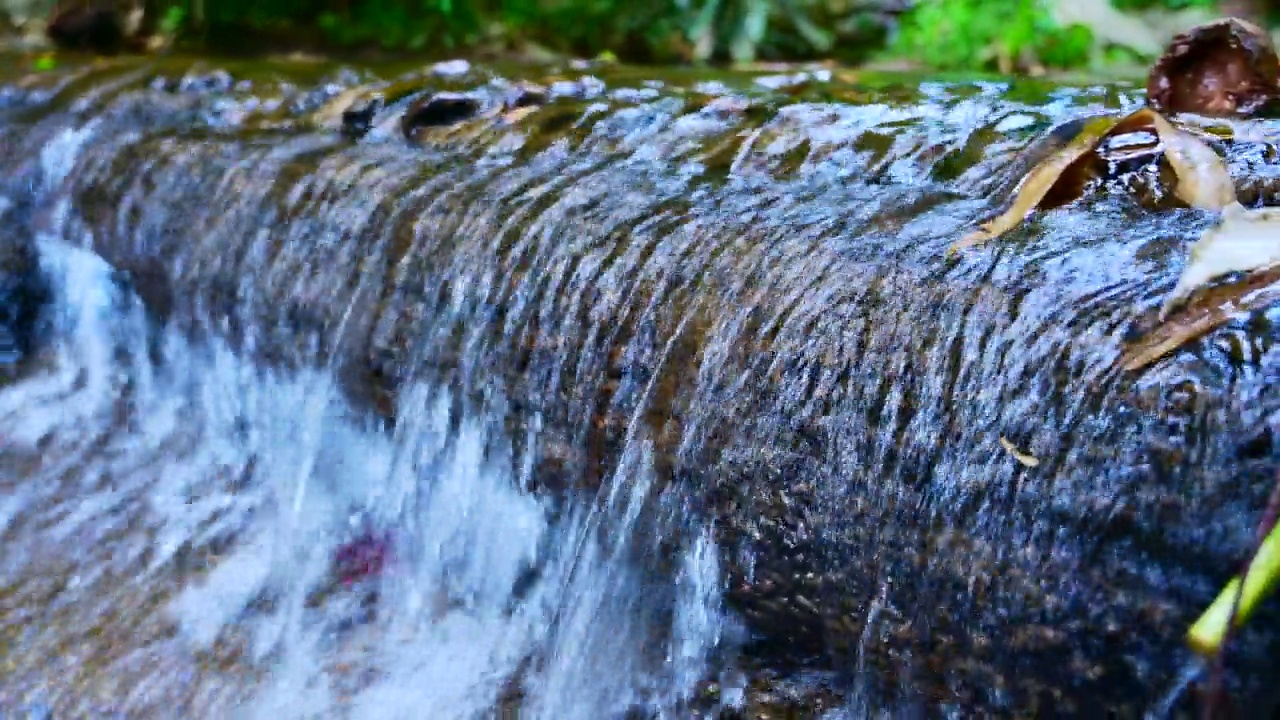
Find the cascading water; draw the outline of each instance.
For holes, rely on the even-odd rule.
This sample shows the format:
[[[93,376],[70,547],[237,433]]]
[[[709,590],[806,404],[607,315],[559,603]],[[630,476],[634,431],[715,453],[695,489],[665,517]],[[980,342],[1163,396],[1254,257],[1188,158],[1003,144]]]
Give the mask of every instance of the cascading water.
[[[527,717],[599,718],[642,707],[669,713],[687,703],[723,638],[716,548],[706,528],[693,528],[674,577],[651,577],[632,561],[636,516],[651,484],[652,469],[641,441],[617,471],[633,480],[595,509],[571,501],[557,508],[527,491],[529,466],[484,411],[462,412],[446,391],[422,385],[403,394],[392,433],[348,406],[324,369],[278,374],[241,361],[223,343],[194,344],[170,329],[156,328],[99,257],[48,238],[40,250],[55,287],[55,349],[33,375],[0,391],[0,435],[5,438],[4,572],[19,583],[6,588],[6,608],[39,603],[38,593],[60,585],[59,600],[10,641],[7,661],[26,672],[7,675],[0,704],[9,709],[55,702],[70,716],[107,713],[220,716],[390,718],[487,716],[506,697]],[[334,580],[334,549],[369,526],[394,529],[383,577]],[[172,617],[177,634],[118,626],[125,618],[100,612],[142,585],[172,588],[146,602],[155,617],[126,619],[146,624]],[[105,667],[118,684],[66,706],[78,672],[61,666],[72,661]],[[114,637],[109,647],[96,646],[84,633]],[[212,658],[234,665],[237,670],[208,668]]]
[[[52,585],[60,597],[38,617],[5,613],[9,667],[0,696],[4,712],[54,705],[67,716],[331,717],[380,718],[483,717],[508,704],[525,717],[600,719],[643,708],[665,717],[689,704],[713,653],[725,652],[717,550],[708,528],[671,513],[656,529],[690,536],[674,574],[658,576],[634,561],[650,549],[634,529],[652,485],[652,465],[643,437],[637,437],[606,499],[552,503],[529,492],[537,429],[524,434],[528,448],[514,448],[493,411],[463,408],[449,390],[424,384],[405,391],[398,401],[393,431],[344,400],[328,367],[274,373],[242,360],[220,339],[195,344],[172,327],[157,326],[118,274],[98,256],[46,235],[39,246],[43,274],[53,285],[51,347],[31,375],[0,390],[0,434],[6,446],[0,530],[5,536],[5,610],[37,609]],[[45,145],[40,158],[46,192],[60,186],[92,132],[92,125],[63,132]],[[372,577],[337,578],[333,567],[337,548],[354,539],[387,556]],[[72,661],[111,676],[113,685],[85,689]],[[395,529],[370,541],[369,528]],[[128,597],[146,585],[155,596]],[[63,201],[55,225],[67,227]]]
[[[330,106],[362,77],[292,68],[293,82],[243,68],[207,75],[177,61],[180,71],[121,62],[7,81],[0,124],[5,232],[36,245],[50,294],[38,343],[0,388],[0,569],[0,714],[47,706],[66,717],[479,717],[505,712],[536,718],[686,717],[784,712],[839,718],[934,714],[1136,711],[1160,702],[1182,668],[1181,631],[1230,571],[1276,454],[1265,431],[1280,415],[1273,313],[1254,313],[1138,376],[1119,370],[1126,335],[1157,306],[1176,273],[1181,244],[1209,219],[1116,190],[1053,212],[986,249],[952,258],[944,250],[988,206],[983,196],[1017,175],[1018,152],[1060,120],[1135,104],[1125,88],[1010,88],[989,84],[858,87],[815,79],[777,91],[733,77],[686,87],[617,77],[552,77],[544,106],[506,108],[512,84],[477,73],[415,71],[377,86],[388,99],[358,140],[340,135]],[[1256,693],[1278,634],[1265,611],[1242,642],[1239,687]],[[434,89],[472,92],[478,116],[444,121],[421,101]],[[1245,151],[1230,160],[1261,197],[1274,197],[1274,173]],[[1006,434],[1042,461],[1027,470],[1000,449]]]

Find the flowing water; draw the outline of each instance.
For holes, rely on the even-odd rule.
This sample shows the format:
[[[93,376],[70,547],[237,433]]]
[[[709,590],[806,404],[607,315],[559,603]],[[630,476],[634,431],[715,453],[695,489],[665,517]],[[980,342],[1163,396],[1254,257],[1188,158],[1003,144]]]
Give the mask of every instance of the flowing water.
[[[991,246],[952,256],[945,249],[993,207],[989,196],[1018,175],[1019,152],[1060,121],[1141,103],[1130,86],[956,83],[849,77],[651,76],[621,67],[522,70],[548,88],[532,102],[510,102],[520,87],[464,64],[368,72],[292,63],[207,65],[173,60],[98,62],[27,76],[12,62],[0,91],[0,241],[38,257],[40,292],[9,293],[11,307],[45,298],[30,347],[13,310],[0,401],[0,715],[74,717],[474,718],[879,717],[1188,712],[1182,634],[1248,547],[1276,459],[1280,363],[1274,310],[1251,313],[1139,373],[1122,371],[1120,353],[1150,322],[1180,270],[1184,248],[1213,218],[1169,205],[1154,165],[1034,221]],[[1270,606],[1239,639],[1231,688],[1262,703],[1280,651],[1280,620]],[[1237,143],[1229,164],[1256,202],[1280,200],[1266,143]],[[388,101],[357,138],[338,130],[357,85],[383,90]],[[470,93],[477,116],[445,117],[417,101],[437,89]],[[1002,436],[1041,460],[1025,468],[1000,447]]]

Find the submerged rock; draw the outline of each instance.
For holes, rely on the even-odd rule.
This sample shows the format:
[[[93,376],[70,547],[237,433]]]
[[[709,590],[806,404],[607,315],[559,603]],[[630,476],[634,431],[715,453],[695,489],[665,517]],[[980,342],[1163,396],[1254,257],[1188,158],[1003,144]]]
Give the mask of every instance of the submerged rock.
[[[1147,98],[1152,107],[1165,112],[1194,112],[1212,116],[1251,115],[1274,111],[1280,94],[1280,63],[1268,33],[1252,24],[1236,18],[1227,18],[1193,28],[1175,37],[1151,71],[1147,85]]]
[[[32,238],[15,225],[7,208],[0,204],[0,366],[13,365],[30,352],[36,341],[38,319],[48,295],[47,288],[39,269],[39,260]]]
[[[381,95],[356,100],[341,114],[341,130],[344,135],[353,139],[358,139],[368,133],[372,129],[377,113],[384,107],[384,101]]]
[[[479,99],[468,95],[446,92],[433,94],[410,105],[401,118],[401,130],[406,138],[412,138],[419,129],[430,127],[446,127],[466,121],[480,113],[482,105]]]

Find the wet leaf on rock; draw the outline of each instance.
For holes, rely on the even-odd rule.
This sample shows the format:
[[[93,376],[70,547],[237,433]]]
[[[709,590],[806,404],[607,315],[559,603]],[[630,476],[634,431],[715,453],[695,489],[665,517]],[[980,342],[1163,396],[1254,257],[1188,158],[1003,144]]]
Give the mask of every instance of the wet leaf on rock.
[[[503,100],[502,121],[511,124],[519,122],[549,101],[549,95],[547,89],[531,83],[520,83],[508,89]]]
[[[368,87],[356,86],[344,90],[327,101],[310,116],[310,121],[314,126],[328,130],[337,130],[344,129],[345,115],[352,110],[364,105],[372,99],[373,95]]]
[[[1183,346],[1212,332],[1241,314],[1254,311],[1280,301],[1280,267],[1251,274],[1240,282],[1207,288],[1200,299],[1167,319],[1154,329],[1126,347],[1120,363],[1126,371],[1137,371],[1149,366]]]
[[[1040,462],[1038,458],[1033,455],[1020,451],[1015,445],[1004,436],[1000,436],[999,441],[1002,447],[1016,460],[1025,467],[1033,468],[1038,466]]]
[[[1190,249],[1188,261],[1176,285],[1161,308],[1160,319],[1165,320],[1172,309],[1184,301],[1198,288],[1226,275],[1234,273],[1266,270],[1280,265],[1280,208],[1247,209],[1234,202],[1224,212],[1221,222],[1205,231],[1201,237]]]
[[[1059,184],[1077,177],[1083,173],[1085,163],[1086,155],[1094,151],[1098,144],[1118,122],[1115,118],[1105,117],[1091,122],[1068,144],[1034,167],[1018,185],[1008,208],[998,216],[980,225],[979,229],[967,235],[953,246],[953,250],[980,244],[1000,236],[1017,226],[1032,212],[1041,207],[1042,202]]]
[[[1223,161],[1211,147],[1191,133],[1175,127],[1154,110],[1144,108],[1120,119],[1105,117],[1090,121],[1069,143],[1035,166],[1017,186],[1007,208],[953,245],[953,250],[977,245],[996,238],[1021,224],[1035,210],[1057,206],[1079,198],[1091,181],[1105,175],[1109,161],[1130,159],[1162,150],[1176,177],[1175,195],[1192,207],[1218,212],[1236,201],[1234,185]],[[1137,142],[1117,142],[1127,136],[1139,136]],[[1158,144],[1141,139],[1141,134],[1149,134]]]
[[[1149,109],[1142,109],[1129,117],[1134,118],[1141,115],[1150,120],[1163,146],[1164,156],[1177,177],[1177,183],[1174,189],[1175,195],[1192,207],[1205,210],[1220,211],[1236,203],[1236,194],[1233,182],[1222,158],[1204,142],[1190,133],[1175,127],[1159,114]]]

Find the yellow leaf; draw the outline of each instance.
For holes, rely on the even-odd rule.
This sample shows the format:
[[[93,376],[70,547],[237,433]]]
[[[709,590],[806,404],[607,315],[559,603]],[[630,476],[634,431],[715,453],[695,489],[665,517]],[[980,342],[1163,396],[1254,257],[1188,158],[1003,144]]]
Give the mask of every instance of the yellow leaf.
[[[1002,447],[1021,464],[1027,467],[1033,468],[1038,466],[1040,462],[1035,456],[1021,452],[1013,443],[1003,436],[1000,436],[999,441]]]

